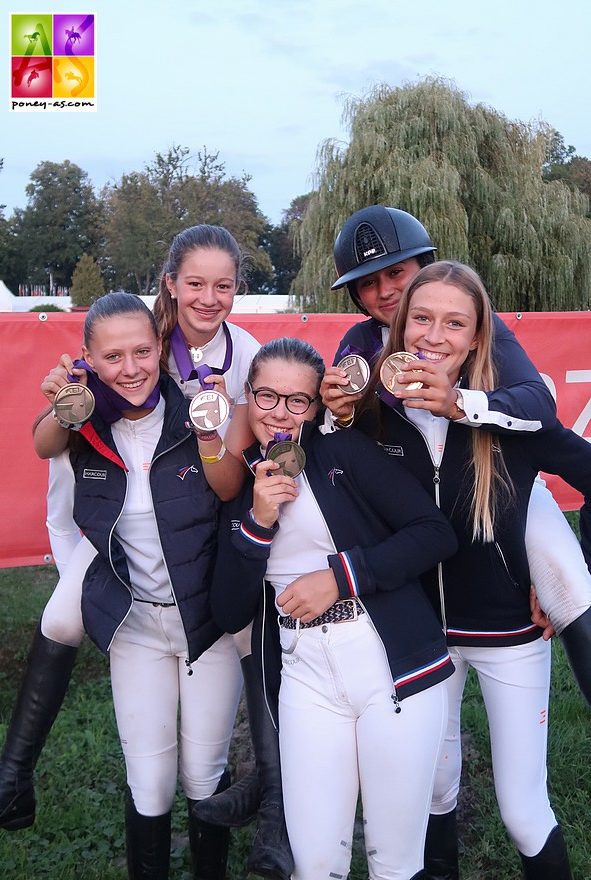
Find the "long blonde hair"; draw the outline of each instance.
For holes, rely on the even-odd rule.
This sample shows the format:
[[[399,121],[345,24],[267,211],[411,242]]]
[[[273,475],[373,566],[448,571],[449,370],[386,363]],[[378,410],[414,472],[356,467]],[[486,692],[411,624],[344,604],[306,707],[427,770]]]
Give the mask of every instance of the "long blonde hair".
[[[496,386],[496,372],[492,358],[492,345],[494,333],[490,300],[479,275],[468,266],[454,261],[438,261],[421,269],[406,288],[399,303],[389,336],[381,356],[372,373],[372,377],[360,406],[360,412],[365,408],[374,410],[376,398],[374,393],[379,380],[379,371],[382,363],[391,353],[404,350],[404,338],[410,303],[415,292],[424,285],[434,282],[441,282],[458,288],[472,299],[476,313],[476,335],[478,343],[475,349],[470,351],[462,367],[462,375],[466,380],[469,388],[485,391],[493,390]],[[489,432],[479,429],[471,429],[472,451],[471,465],[473,486],[470,510],[473,540],[493,541],[496,516],[503,503],[514,495],[514,489],[506,467],[497,437]]]

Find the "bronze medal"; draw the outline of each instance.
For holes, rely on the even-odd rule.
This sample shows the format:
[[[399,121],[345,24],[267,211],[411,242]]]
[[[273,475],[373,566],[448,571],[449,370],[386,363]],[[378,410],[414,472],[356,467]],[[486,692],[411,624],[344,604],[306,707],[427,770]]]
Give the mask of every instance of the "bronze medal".
[[[53,410],[56,419],[61,426],[73,430],[78,430],[90,419],[95,407],[95,399],[93,394],[87,386],[77,382],[73,382],[61,387],[54,397]]]
[[[386,390],[393,393],[398,390],[420,390],[424,384],[420,381],[412,382],[403,386],[398,384],[398,377],[401,373],[400,367],[404,364],[421,361],[416,355],[408,352],[397,352],[388,356],[382,364],[380,371],[380,378]]]
[[[280,473],[293,478],[297,477],[304,469],[306,461],[306,456],[304,450],[296,441],[287,440],[275,443],[266,455],[267,460],[275,461],[281,465]]]
[[[202,391],[193,397],[189,406],[189,419],[193,426],[199,431],[204,432],[208,432],[216,430],[222,426],[227,420],[230,414],[230,405],[226,398],[220,392],[214,391]]]
[[[340,386],[342,391],[347,394],[355,394],[362,391],[368,384],[370,373],[370,369],[366,360],[362,357],[358,355],[351,355],[342,359],[337,365],[337,367],[344,370],[347,374],[349,380],[349,384],[345,386]]]

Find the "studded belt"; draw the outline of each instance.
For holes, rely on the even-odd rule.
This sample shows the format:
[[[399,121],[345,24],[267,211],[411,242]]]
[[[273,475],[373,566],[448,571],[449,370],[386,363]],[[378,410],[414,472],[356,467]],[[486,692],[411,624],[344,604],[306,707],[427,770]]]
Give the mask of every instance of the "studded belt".
[[[302,623],[290,616],[279,616],[279,624],[284,628],[291,629],[295,629],[299,626],[300,629],[308,628],[330,623],[341,623],[356,620],[360,614],[364,614],[364,609],[357,599],[352,598],[337,601],[321,615],[306,623]]]

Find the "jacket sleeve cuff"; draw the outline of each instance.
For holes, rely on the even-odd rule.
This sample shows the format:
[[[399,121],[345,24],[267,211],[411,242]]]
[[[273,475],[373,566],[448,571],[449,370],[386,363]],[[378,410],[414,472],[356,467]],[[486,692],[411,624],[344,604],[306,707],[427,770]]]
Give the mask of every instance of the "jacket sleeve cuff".
[[[262,551],[261,555],[268,556],[273,539],[279,528],[278,522],[273,527],[269,529],[256,522],[252,514],[252,511],[248,511],[241,521],[239,531],[241,542],[245,542],[251,550],[258,548]]]
[[[359,552],[354,551],[343,551],[337,554],[328,556],[328,563],[335,577],[339,593],[339,598],[346,599],[359,596],[365,593],[376,591],[371,586]]]

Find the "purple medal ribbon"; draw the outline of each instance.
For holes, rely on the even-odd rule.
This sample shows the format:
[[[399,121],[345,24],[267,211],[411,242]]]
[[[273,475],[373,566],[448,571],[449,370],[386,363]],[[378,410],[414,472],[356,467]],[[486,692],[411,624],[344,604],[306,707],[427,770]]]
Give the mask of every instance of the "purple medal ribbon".
[[[122,417],[124,412],[155,409],[160,397],[160,388],[158,383],[142,405],[133,405],[121,395],[101,381],[97,375],[85,360],[79,359],[74,361],[74,367],[87,370],[87,386],[94,396],[96,410],[107,425],[111,425]],[[74,382],[78,381],[77,377],[68,376]]]
[[[274,432],[274,439],[268,442],[265,453],[265,457],[267,457],[269,452],[277,443],[287,441],[291,441],[292,437],[291,433],[283,432]]]
[[[357,355],[361,356],[371,365],[377,358],[381,352],[383,347],[381,331],[381,325],[373,321],[371,329],[371,347],[367,350],[363,350],[355,346],[347,345],[341,352],[339,356],[339,360],[350,355]]]
[[[226,344],[225,357],[221,368],[211,368],[205,364],[200,364],[199,367],[195,367],[189,353],[187,341],[178,323],[174,327],[170,337],[173,356],[181,379],[185,382],[198,378],[204,390],[210,390],[214,387],[212,383],[204,384],[203,377],[210,375],[223,375],[231,366],[233,354],[233,344],[230,332],[224,321],[222,325],[225,336]]]

